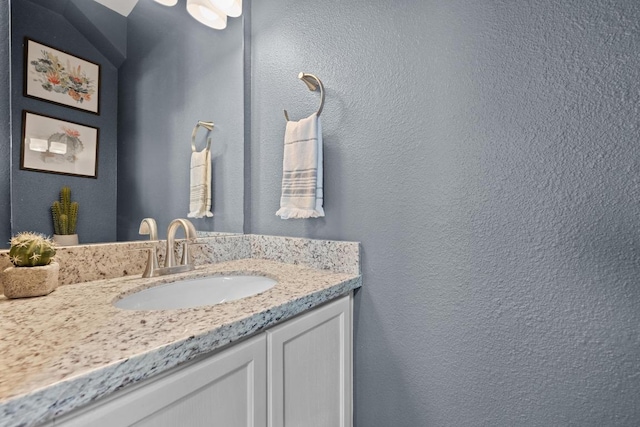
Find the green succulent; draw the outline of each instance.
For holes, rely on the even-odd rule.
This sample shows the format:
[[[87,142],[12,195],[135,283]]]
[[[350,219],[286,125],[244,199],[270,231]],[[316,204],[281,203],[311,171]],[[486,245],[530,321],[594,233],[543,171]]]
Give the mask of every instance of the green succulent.
[[[63,187],[60,192],[60,201],[56,201],[53,203],[51,208],[54,228],[54,233],[58,235],[69,235],[76,234],[76,230],[78,210],[79,206],[78,202],[71,202],[71,189],[68,187]]]
[[[27,232],[22,232],[11,238],[11,247],[9,252],[10,260],[16,267],[31,267],[49,265],[56,253],[55,244],[47,237],[39,233]]]

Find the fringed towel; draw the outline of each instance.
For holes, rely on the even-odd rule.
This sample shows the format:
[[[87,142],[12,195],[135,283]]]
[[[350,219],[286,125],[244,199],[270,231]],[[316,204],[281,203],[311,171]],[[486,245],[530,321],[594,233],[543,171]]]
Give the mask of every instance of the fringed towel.
[[[283,173],[280,207],[276,214],[283,219],[300,218],[311,218],[324,217],[323,200],[323,154],[322,133],[320,119],[315,112],[310,117],[297,121],[287,121],[284,140]]]
[[[197,152],[192,152],[190,174],[190,200],[188,218],[194,218],[213,217],[211,210],[211,161],[210,150],[204,149],[203,151]]]

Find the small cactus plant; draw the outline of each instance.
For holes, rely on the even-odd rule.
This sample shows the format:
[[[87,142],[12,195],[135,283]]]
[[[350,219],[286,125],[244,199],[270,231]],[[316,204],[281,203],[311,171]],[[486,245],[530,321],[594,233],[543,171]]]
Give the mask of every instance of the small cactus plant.
[[[60,200],[53,203],[51,208],[54,227],[54,233],[58,235],[69,235],[76,234],[77,217],[79,205],[78,202],[71,202],[71,189],[68,187],[63,187],[60,192]]]
[[[9,254],[11,262],[17,267],[27,267],[44,266],[50,264],[56,252],[54,243],[48,238],[42,234],[30,232],[24,232],[18,234],[11,239],[11,246]]]

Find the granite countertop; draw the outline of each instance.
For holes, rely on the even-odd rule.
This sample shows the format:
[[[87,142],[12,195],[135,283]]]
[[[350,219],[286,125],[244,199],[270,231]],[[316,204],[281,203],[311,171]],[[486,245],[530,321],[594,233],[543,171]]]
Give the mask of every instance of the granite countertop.
[[[196,357],[253,334],[361,286],[361,276],[357,274],[339,273],[264,259],[242,259],[201,266],[194,272],[143,280],[140,275],[62,286],[46,297],[12,300],[0,296],[0,326],[2,333],[0,344],[0,427],[36,425],[105,396],[125,386],[150,377]],[[114,307],[112,301],[141,289],[187,277],[241,273],[261,274],[278,280],[275,286],[261,294],[217,305],[186,309],[147,311],[122,310]]]

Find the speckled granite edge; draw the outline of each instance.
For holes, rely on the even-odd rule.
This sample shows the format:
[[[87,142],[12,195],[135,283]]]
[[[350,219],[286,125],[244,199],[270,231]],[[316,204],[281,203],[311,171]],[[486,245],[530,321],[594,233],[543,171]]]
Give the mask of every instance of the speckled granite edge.
[[[245,259],[216,265],[196,273],[256,269],[275,275],[282,284],[263,294],[227,304],[193,309],[148,312],[122,311],[103,305],[102,300],[112,301],[109,296],[157,279],[117,279],[95,282],[95,292],[81,284],[68,287],[55,296],[46,310],[55,312],[58,304],[80,307],[88,296],[102,313],[84,312],[81,322],[90,327],[96,315],[105,327],[85,335],[93,329],[75,331],[70,346],[43,367],[45,371],[37,370],[29,381],[35,380],[46,372],[60,376],[61,380],[45,380],[45,387],[38,387],[0,402],[0,427],[31,426],[44,422],[95,401],[126,386],[148,378],[240,339],[254,334],[316,306],[345,294],[363,285],[361,276],[319,271],[270,261]],[[27,307],[36,307],[37,300],[19,302],[31,314]],[[18,308],[24,320],[37,321],[33,316]],[[140,339],[159,340],[160,345],[142,343]],[[101,354],[113,353],[111,361],[101,359]],[[76,368],[93,363],[98,364],[89,370]],[[154,330],[158,337],[148,336],[148,330]],[[185,327],[194,329],[183,333]],[[142,352],[136,348],[149,348]],[[128,329],[121,329],[126,324]]]
[[[73,388],[64,381],[44,390],[37,391],[29,395],[28,399],[15,399],[18,404],[14,406],[10,400],[2,412],[3,418],[8,419],[16,417],[23,418],[16,424],[7,424],[7,426],[31,426],[55,418],[107,396],[130,384],[134,384],[164,372],[192,359],[264,330],[324,303],[344,295],[361,286],[361,279],[357,278],[295,301],[267,310],[235,323],[223,326],[205,335],[194,337],[168,345],[158,350],[139,355],[90,373],[84,377],[82,383],[78,382]],[[51,396],[55,396],[56,401],[51,403]],[[20,414],[28,414],[25,420]],[[44,402],[50,402],[49,406],[42,405]],[[4,422],[0,422],[0,427],[5,427]]]
[[[313,268],[351,274],[360,274],[361,270],[360,261],[360,244],[356,242],[323,240],[263,235],[249,235],[252,258],[273,260],[296,265],[303,265]]]

